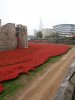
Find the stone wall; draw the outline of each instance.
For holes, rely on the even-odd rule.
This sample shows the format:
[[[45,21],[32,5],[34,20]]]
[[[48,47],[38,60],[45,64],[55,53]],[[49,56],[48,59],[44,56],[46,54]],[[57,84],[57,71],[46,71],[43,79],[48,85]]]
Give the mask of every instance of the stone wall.
[[[54,100],[72,100],[73,93],[75,85],[75,74],[73,75],[72,75],[75,71],[75,58],[72,63],[69,67],[68,71],[66,75],[59,88],[57,92],[55,98],[54,96]],[[74,98],[74,100],[75,100],[75,99]]]
[[[13,24],[9,23],[1,27],[0,32],[0,50],[4,50],[13,49],[16,47],[17,43],[16,39],[16,35],[15,24]]]
[[[26,48],[28,47],[28,42],[27,42],[27,27],[22,25],[17,25],[17,27],[15,27],[15,24],[12,23],[9,23],[5,25],[0,28],[0,50],[10,50],[10,49],[15,49],[17,46],[19,44],[19,46]],[[17,37],[17,32],[19,37]],[[18,41],[18,39],[17,38],[19,38],[20,41]],[[18,29],[18,30],[17,29]],[[19,43],[18,43],[19,42]]]
[[[28,47],[27,34],[27,27],[19,24],[18,26],[17,24],[16,31],[17,35],[19,39],[19,43],[18,44],[22,47],[27,48]]]

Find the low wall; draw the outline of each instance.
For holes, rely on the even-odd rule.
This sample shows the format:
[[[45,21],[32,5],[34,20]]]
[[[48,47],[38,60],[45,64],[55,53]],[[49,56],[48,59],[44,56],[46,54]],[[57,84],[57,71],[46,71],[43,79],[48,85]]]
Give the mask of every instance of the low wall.
[[[59,40],[48,40],[48,43],[53,43],[62,44],[75,45],[75,40],[61,40],[57,39]]]
[[[75,71],[75,58],[69,68],[68,72],[65,77],[65,78],[59,88],[54,99],[55,100],[72,100],[74,88],[75,86],[75,75],[72,76],[72,75]],[[75,100],[75,99],[74,98],[74,100]]]
[[[47,40],[30,40],[30,42],[43,43],[50,43],[61,44],[74,45],[75,45],[75,40],[61,40],[57,39],[59,40],[49,39]]]

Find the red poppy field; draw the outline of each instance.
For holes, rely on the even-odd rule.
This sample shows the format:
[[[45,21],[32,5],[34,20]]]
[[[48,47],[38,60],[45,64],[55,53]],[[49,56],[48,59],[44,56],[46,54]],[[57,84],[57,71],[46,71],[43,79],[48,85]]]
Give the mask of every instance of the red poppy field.
[[[70,47],[70,46],[65,45],[61,44],[45,44],[33,43],[29,43],[29,47],[24,49],[25,48],[22,48],[18,50],[18,49],[10,51],[6,51],[0,52],[0,91],[1,93],[4,89],[3,85],[2,87],[2,82],[7,81],[13,79],[17,77],[21,74],[23,73],[27,73],[31,70],[33,70],[40,65],[44,64],[48,59],[54,56],[62,55],[63,54],[67,52]]]

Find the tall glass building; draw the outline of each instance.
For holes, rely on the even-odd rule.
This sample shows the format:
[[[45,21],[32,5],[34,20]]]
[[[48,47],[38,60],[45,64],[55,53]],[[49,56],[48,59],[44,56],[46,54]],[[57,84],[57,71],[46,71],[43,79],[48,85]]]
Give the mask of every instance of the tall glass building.
[[[57,32],[61,34],[75,34],[75,25],[73,24],[61,24],[53,26],[53,29]]]

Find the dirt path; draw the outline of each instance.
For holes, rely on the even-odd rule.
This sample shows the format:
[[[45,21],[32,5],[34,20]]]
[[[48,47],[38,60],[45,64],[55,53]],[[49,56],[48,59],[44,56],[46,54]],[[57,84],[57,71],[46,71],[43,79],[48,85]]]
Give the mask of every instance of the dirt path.
[[[27,89],[17,100],[53,100],[54,97],[58,88],[60,85],[60,84],[64,77],[67,71],[69,65],[71,64],[72,60],[75,56],[75,47],[73,48],[64,56],[57,62],[56,63],[51,65],[51,67],[45,72],[47,73],[45,73],[41,76]]]

